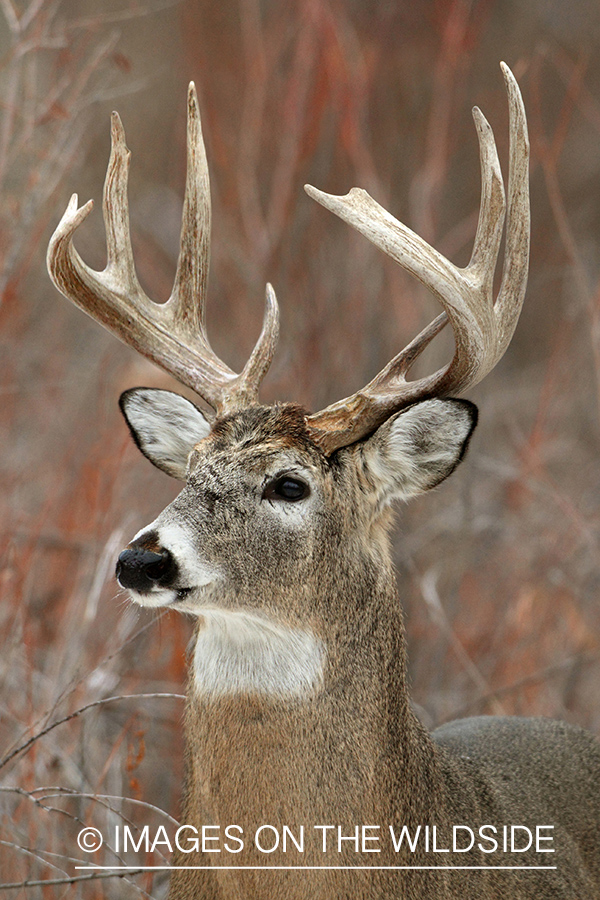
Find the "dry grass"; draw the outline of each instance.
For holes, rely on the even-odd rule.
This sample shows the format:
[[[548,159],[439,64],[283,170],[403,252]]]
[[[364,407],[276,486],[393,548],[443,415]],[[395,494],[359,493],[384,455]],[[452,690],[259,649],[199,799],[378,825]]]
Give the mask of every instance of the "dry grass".
[[[466,262],[476,222],[479,187],[476,141],[468,106],[478,103],[495,126],[502,160],[506,159],[506,103],[497,62],[506,58],[522,84],[532,136],[533,241],[530,288],[521,324],[505,361],[472,395],[482,409],[481,423],[467,461],[443,488],[403,511],[396,547],[408,627],[414,697],[431,725],[458,715],[497,712],[561,716],[600,732],[600,616],[598,612],[598,449],[600,289],[600,61],[593,49],[600,30],[600,11],[580,0],[561,21],[559,4],[528,4],[525,12],[503,0],[390,3],[299,0],[286,4],[186,2],[130,23],[115,4],[69,6],[48,0],[31,3],[28,30],[8,26],[27,9],[3,0],[0,145],[1,236],[0,383],[2,570],[0,585],[1,780],[0,884],[10,898],[165,896],[165,873],[74,882],[80,822],[109,831],[118,822],[167,824],[177,813],[181,774],[181,713],[189,623],[168,613],[157,622],[125,605],[111,576],[117,549],[173,496],[177,487],[138,456],[115,409],[119,391],[136,383],[165,384],[169,382],[58,298],[43,273],[43,248],[72,188],[98,196],[107,155],[108,93],[117,94],[134,156],[131,195],[135,248],[142,279],[156,297],[166,297],[173,274],[184,160],[184,85],[192,76],[199,85],[214,188],[214,224],[209,326],[216,348],[235,368],[258,333],[265,280],[274,282],[283,310],[282,344],[264,398],[295,399],[315,408],[360,386],[435,312],[434,303],[405,275],[302,194],[304,181],[336,193],[358,183],[457,262]],[[102,265],[102,232],[98,213],[77,242],[89,261]],[[26,880],[64,884],[7,889]],[[127,859],[142,866],[151,859],[141,852]]]

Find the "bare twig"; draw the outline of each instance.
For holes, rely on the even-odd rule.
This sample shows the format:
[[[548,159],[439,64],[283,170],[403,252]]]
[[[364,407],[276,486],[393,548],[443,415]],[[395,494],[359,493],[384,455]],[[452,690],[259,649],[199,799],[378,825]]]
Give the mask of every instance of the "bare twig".
[[[487,692],[490,696],[495,715],[505,715],[506,713],[501,704],[497,701],[486,680],[468,654],[451,625],[446,615],[437,590],[437,577],[435,571],[431,570],[423,576],[420,583],[422,595],[434,621],[443,631],[450,643],[460,663],[473,682],[479,689]]]
[[[47,726],[11,752],[0,761],[0,768],[2,768],[15,757],[26,752],[32,747],[34,743],[57,727],[73,719],[78,717],[90,709],[104,705],[108,703],[134,699],[138,700],[151,698],[155,699],[162,698],[185,700],[185,696],[173,693],[142,693],[130,695],[120,695],[93,701],[89,703],[56,721]]]
[[[127,878],[132,875],[141,874],[147,871],[147,867],[146,868],[130,869],[126,872],[95,872],[79,876],[71,876],[66,878],[54,879],[28,880],[20,882],[4,883],[0,883],[0,890],[18,889],[23,888],[39,886],[44,887],[53,885],[72,884],[110,878]]]

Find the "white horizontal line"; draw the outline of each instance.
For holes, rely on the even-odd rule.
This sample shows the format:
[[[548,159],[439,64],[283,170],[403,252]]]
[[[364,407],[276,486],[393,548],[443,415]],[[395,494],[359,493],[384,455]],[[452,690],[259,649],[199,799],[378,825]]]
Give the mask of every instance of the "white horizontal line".
[[[220,870],[252,870],[256,871],[275,870],[419,870],[555,870],[558,866],[546,865],[516,865],[510,866],[462,865],[417,865],[413,866],[407,865],[389,866],[385,865],[377,866],[311,865],[300,866],[258,865],[205,866],[109,866],[91,865],[89,866],[76,866],[76,870],[95,871],[137,871],[135,872],[162,870],[203,870],[207,871]]]

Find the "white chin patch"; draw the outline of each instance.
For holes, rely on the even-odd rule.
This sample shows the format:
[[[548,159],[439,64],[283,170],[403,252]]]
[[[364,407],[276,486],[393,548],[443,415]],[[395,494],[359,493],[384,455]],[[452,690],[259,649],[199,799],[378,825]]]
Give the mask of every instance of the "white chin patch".
[[[141,593],[132,589],[128,588],[127,591],[131,599],[139,605],[148,608],[157,608],[171,606],[177,603],[179,595],[177,591],[173,590],[159,589],[153,590],[147,593]]]
[[[130,598],[139,605],[146,608],[173,608],[179,612],[198,616],[204,613],[202,603],[207,601],[202,594],[207,585],[203,585],[190,589],[181,590],[157,588],[145,593],[140,593],[131,589],[127,589]]]
[[[300,697],[312,693],[322,682],[326,653],[324,643],[309,631],[280,625],[257,613],[201,609],[197,611],[205,618],[205,627],[199,630],[194,651],[193,672],[193,684],[198,695],[215,697],[236,694],[253,694],[275,697]]]

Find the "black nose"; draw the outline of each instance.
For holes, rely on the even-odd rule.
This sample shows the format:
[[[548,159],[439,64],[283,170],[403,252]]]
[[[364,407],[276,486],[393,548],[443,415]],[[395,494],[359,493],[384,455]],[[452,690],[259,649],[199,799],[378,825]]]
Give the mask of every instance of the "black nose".
[[[116,567],[116,576],[122,587],[135,590],[141,593],[149,592],[152,587],[157,584],[167,587],[174,581],[177,573],[177,567],[174,559],[169,551],[163,550],[159,553],[140,547],[130,547],[120,553]]]

